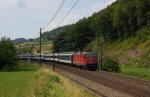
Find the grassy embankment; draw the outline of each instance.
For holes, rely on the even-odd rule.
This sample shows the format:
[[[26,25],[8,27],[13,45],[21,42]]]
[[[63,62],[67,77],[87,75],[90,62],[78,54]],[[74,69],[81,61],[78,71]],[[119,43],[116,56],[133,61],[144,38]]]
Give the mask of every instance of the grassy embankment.
[[[121,68],[121,74],[132,76],[143,79],[148,80],[150,80],[150,68],[140,68],[136,66],[130,65],[132,66],[120,66]]]
[[[137,32],[137,35],[133,38],[131,37],[127,39],[121,40],[117,40],[113,42],[105,42],[103,46],[103,55],[104,57],[108,57],[112,58],[116,60],[120,63],[121,73],[122,74],[128,75],[130,76],[134,76],[139,78],[146,79],[150,80],[150,36],[149,31],[150,33],[150,27],[145,27]],[[97,50],[98,46],[98,43],[96,39],[94,41],[89,44],[88,48],[92,49],[94,51],[99,51]]]
[[[37,84],[35,88],[34,88],[35,90],[32,94],[34,93],[35,96],[40,97],[42,96],[47,97],[95,97],[95,95],[80,87],[80,86],[66,78],[62,76],[61,76],[55,72],[55,73],[48,69],[44,68],[40,70],[36,76],[37,81],[36,82]]]
[[[138,44],[137,43],[135,39],[130,38],[130,39],[125,40],[121,42],[116,42],[110,45],[110,51],[113,55],[113,57],[114,57],[118,60],[120,64],[124,64],[120,66],[121,70],[121,74],[132,76],[133,76],[143,79],[150,80],[150,64],[149,59],[150,61],[149,54],[150,50],[149,48],[150,40],[148,40],[142,43]],[[112,50],[113,52],[113,53],[111,52]]]
[[[16,67],[16,69],[14,71],[10,72],[0,72],[0,97],[95,97],[95,95],[89,92],[85,89],[81,87],[75,83],[64,77],[48,69],[44,68],[39,69],[36,65],[29,65],[25,64],[27,65],[23,65]]]

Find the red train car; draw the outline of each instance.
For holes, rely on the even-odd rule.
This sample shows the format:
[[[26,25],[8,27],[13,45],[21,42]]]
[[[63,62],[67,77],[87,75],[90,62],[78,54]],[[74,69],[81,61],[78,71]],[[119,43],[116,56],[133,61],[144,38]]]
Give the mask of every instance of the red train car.
[[[82,53],[77,53],[73,54],[73,64],[74,64],[80,67],[91,68],[89,69],[93,68],[97,68],[98,63],[97,60],[97,54],[93,52],[80,52]]]

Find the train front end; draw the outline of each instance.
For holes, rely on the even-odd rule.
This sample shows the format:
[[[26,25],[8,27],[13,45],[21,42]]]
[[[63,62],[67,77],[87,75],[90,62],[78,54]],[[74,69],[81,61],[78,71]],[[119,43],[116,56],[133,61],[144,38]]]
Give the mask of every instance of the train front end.
[[[87,68],[92,70],[96,70],[98,66],[97,55],[96,53],[92,52],[85,52],[84,55],[84,61],[86,65]]]

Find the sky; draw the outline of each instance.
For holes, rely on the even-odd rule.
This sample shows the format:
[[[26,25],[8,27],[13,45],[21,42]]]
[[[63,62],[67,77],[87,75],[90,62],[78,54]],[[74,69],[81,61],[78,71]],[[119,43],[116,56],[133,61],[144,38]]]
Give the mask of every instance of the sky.
[[[57,25],[62,19],[70,9],[76,1],[77,0],[66,0],[65,4],[64,5],[56,17],[51,24],[47,27],[48,24],[54,15],[59,6],[63,0],[0,0],[0,38],[6,36],[4,37],[8,37],[12,39],[21,38],[26,38],[26,39],[39,37],[39,32],[41,27],[42,29],[43,27],[44,31],[49,31],[57,27]],[[69,24],[76,23],[78,20],[84,18],[82,17],[87,17],[91,16],[94,12],[97,12],[105,8],[113,2],[117,0],[79,0],[79,1],[77,4],[70,13],[61,24],[60,26],[68,25]]]

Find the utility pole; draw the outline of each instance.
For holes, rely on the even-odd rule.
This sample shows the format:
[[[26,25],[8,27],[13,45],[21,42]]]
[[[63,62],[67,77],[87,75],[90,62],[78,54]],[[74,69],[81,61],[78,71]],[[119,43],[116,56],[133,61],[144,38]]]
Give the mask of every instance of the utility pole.
[[[102,67],[103,61],[103,47],[104,37],[101,36],[98,40],[100,51],[100,55],[97,56],[100,56],[100,68],[102,71],[103,65]],[[98,53],[99,53],[99,52],[98,51]],[[99,60],[99,57],[98,58]]]
[[[101,52],[101,70],[103,70],[103,47],[104,37],[102,36],[101,35],[100,40]]]
[[[103,50],[102,49],[103,49],[103,45],[101,41],[100,49],[101,48],[101,56],[100,54],[101,62],[101,70],[102,70],[103,58],[102,59],[103,54]]]
[[[31,60],[30,58],[32,65],[33,63],[33,54],[34,44],[32,44],[30,52],[31,54]]]
[[[41,38],[42,28],[40,28],[40,62],[39,67],[41,67]]]
[[[53,39],[53,45],[52,49],[53,59],[52,63],[53,65],[53,71],[55,71],[55,67],[54,58],[55,57],[54,52],[54,36]]]
[[[53,71],[55,71],[55,67],[54,58],[54,43],[53,45]]]

